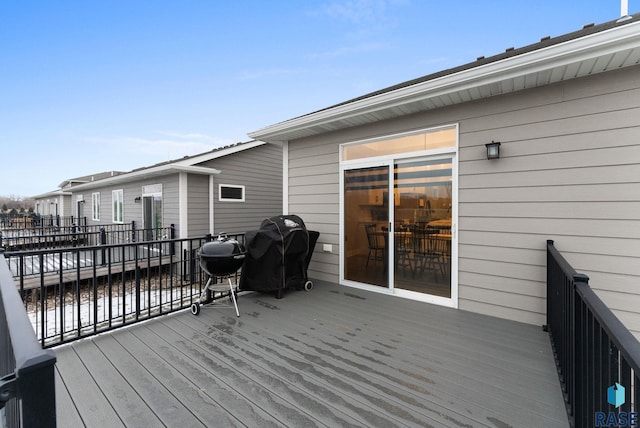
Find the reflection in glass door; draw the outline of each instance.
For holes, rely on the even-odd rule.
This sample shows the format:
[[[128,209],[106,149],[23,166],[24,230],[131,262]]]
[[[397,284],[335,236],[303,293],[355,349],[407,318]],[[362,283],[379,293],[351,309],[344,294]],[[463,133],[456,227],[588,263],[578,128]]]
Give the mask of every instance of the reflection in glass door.
[[[353,281],[385,287],[389,287],[388,258],[387,246],[388,238],[389,216],[389,166],[377,166],[364,168],[353,169],[344,171],[344,279]]]
[[[145,231],[145,240],[148,241],[157,240],[161,239],[162,217],[162,195],[143,196],[143,227]]]
[[[433,295],[451,299],[452,199],[452,158],[400,161],[394,163],[394,208],[393,212],[394,248],[394,288]]]
[[[344,171],[344,279],[351,281],[448,299],[452,298],[452,248],[453,162],[451,157],[388,161],[383,164],[364,168],[348,169]],[[390,169],[393,164],[393,181],[390,183]]]

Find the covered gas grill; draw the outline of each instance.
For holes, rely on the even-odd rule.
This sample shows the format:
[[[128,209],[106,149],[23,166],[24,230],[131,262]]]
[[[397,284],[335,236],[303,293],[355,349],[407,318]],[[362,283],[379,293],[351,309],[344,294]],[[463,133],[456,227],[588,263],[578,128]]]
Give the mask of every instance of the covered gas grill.
[[[243,268],[240,283],[240,290],[267,291],[273,291],[277,292],[277,298],[281,298],[284,290],[288,288],[309,290],[314,286],[307,276],[307,269],[320,232],[308,231],[302,219],[295,215],[283,215],[269,218],[263,221],[259,230],[250,231],[245,234],[245,240],[247,248],[247,256]]]
[[[198,300],[191,305],[191,312],[195,315],[199,314],[201,305],[210,302],[209,293],[226,291],[226,285],[221,289],[221,284],[215,284],[214,279],[219,278],[226,279],[228,283],[229,296],[232,301],[236,311],[236,315],[239,316],[238,308],[236,298],[236,291],[233,286],[230,277],[238,271],[244,263],[246,251],[244,245],[234,239],[229,238],[224,234],[220,234],[216,239],[201,246],[197,253],[200,265],[203,270],[209,277],[205,287],[202,292]]]

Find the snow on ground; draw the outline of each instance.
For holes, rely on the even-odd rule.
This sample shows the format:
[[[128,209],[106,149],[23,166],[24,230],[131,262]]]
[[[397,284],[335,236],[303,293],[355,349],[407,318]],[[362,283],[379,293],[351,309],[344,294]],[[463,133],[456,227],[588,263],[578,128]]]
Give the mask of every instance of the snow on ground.
[[[94,332],[105,330],[111,327],[129,323],[137,319],[145,319],[158,313],[162,306],[162,312],[168,312],[188,307],[199,299],[201,291],[198,284],[172,287],[173,289],[141,288],[139,302],[136,298],[135,287],[131,287],[123,293],[121,287],[114,287],[113,294],[109,297],[105,286],[99,288],[95,298],[92,290],[83,290],[79,305],[76,297],[71,291],[67,292],[62,306],[57,296],[50,296],[43,302],[46,308],[44,318],[41,314],[42,300],[38,298],[35,303],[31,302],[27,304],[28,315],[38,339],[52,343],[88,335]]]

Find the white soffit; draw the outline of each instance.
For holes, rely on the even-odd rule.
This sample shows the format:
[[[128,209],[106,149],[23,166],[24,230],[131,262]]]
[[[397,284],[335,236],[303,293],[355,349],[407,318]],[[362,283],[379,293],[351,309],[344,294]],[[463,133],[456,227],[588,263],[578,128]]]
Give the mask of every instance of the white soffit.
[[[265,141],[284,141],[338,130],[405,115],[536,87],[640,64],[640,22],[634,22],[606,30],[467,69],[408,86],[339,105],[273,125],[251,133],[249,137]]]

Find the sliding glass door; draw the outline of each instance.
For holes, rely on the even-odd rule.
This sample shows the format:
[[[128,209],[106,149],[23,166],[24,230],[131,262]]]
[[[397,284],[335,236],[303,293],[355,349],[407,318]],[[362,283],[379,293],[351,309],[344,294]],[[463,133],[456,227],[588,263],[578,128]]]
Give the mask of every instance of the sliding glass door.
[[[388,256],[387,247],[388,243],[389,209],[389,174],[390,168],[387,164],[348,170],[344,172],[344,278],[351,281],[385,287],[389,287],[388,264]]]
[[[142,205],[143,213],[142,213],[144,233],[144,239],[148,241],[158,240],[162,238],[161,230],[163,226],[162,188],[162,184],[143,186],[142,191]]]
[[[343,170],[343,231],[344,247],[343,258],[344,280],[369,285],[384,287],[399,294],[420,294],[446,299],[452,299],[452,231],[454,199],[453,190],[454,164],[452,156],[395,159]]]
[[[394,242],[394,279],[393,284],[395,288],[447,298],[451,298],[452,214],[453,201],[452,182],[452,158],[428,159],[395,161],[394,166],[394,201],[393,220]]]

